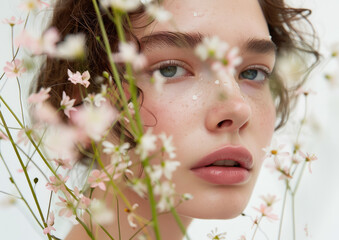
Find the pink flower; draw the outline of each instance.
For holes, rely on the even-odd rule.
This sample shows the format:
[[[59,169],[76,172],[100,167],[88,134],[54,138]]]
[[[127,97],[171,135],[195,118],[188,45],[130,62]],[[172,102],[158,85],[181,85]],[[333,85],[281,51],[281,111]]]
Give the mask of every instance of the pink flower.
[[[31,10],[35,11],[34,10],[42,9],[44,6],[47,7],[49,6],[49,4],[40,0],[26,0],[19,6],[23,9],[27,11],[33,11]]]
[[[27,132],[31,130],[26,129],[22,129],[18,132],[17,137],[17,144],[24,143],[22,144],[27,145],[30,140],[29,139],[26,133],[27,130]]]
[[[110,180],[105,172],[102,172],[97,169],[94,170],[93,169],[88,179],[88,183],[92,185],[89,186],[92,188],[98,187],[102,190],[104,191],[106,190],[106,186],[104,182]]]
[[[268,206],[264,204],[262,204],[261,203],[260,208],[253,208],[258,211],[263,215],[261,216],[266,217],[270,220],[277,220],[279,219],[277,215],[273,213],[271,213],[272,211],[272,207]]]
[[[65,114],[69,119],[70,117],[70,111],[77,111],[77,109],[73,107],[74,103],[75,103],[75,99],[70,100],[70,97],[66,95],[67,94],[63,91],[62,99],[60,103],[61,109],[63,109]]]
[[[113,180],[116,180],[124,174],[129,174],[132,176],[133,176],[133,172],[127,168],[132,165],[132,162],[130,161],[123,161],[125,162],[118,162],[112,163],[106,166],[105,168],[108,173],[112,176]],[[113,161],[119,160],[121,161],[121,158],[113,158]]]
[[[312,162],[318,159],[314,154],[310,154],[308,153],[306,154],[299,150],[298,152],[300,156],[304,158],[306,162],[309,162],[309,172],[312,173],[311,165],[311,161]]]
[[[84,133],[90,138],[96,141],[99,141],[103,135],[112,125],[115,121],[118,115],[116,110],[108,103],[103,103],[100,107],[92,106],[94,105],[87,106],[83,106],[71,115],[71,119],[74,124]]]
[[[275,138],[272,142],[271,146],[269,146],[265,148],[263,148],[263,150],[266,154],[266,158],[269,158],[274,157],[272,158],[277,159],[281,157],[286,157],[290,155],[288,152],[284,151],[283,150],[285,146],[285,144],[279,144],[278,141],[277,142]]]
[[[264,196],[263,194],[261,197],[261,199],[265,202],[267,206],[271,206],[272,205],[278,201],[276,195],[267,194],[267,195]]]
[[[3,139],[4,140],[8,140],[8,138],[1,130],[0,133],[0,140]]]
[[[279,180],[287,180],[292,178],[291,173],[290,175],[290,170],[288,166],[282,166],[282,164],[278,161],[277,160],[273,163],[275,164],[267,164],[266,167],[267,167],[273,171],[276,171],[280,173]]]
[[[11,78],[20,77],[22,73],[26,72],[26,68],[23,66],[23,62],[21,60],[17,59],[16,59],[12,62],[6,62],[6,66],[3,69],[7,76],[7,77]]]
[[[32,108],[32,115],[37,122],[40,123],[46,123],[56,125],[54,124],[60,123],[60,118],[56,109],[50,104],[46,102],[42,102],[44,103],[38,103],[35,108]]]
[[[57,159],[53,159],[53,161],[58,165],[56,166],[60,166],[64,169],[72,169],[73,166],[70,164],[71,160],[72,159],[67,158],[69,159],[65,159],[59,158]]]
[[[35,55],[46,54],[50,56],[56,56],[57,49],[56,46],[57,43],[60,39],[60,35],[57,29],[55,28],[49,28],[48,30],[44,32],[44,33],[41,38],[40,36],[39,38],[32,35],[26,31],[24,31],[16,38],[15,43],[18,46],[24,47],[30,51]]]
[[[52,210],[49,214],[48,220],[47,222],[47,226],[48,227],[44,228],[43,233],[46,234],[50,234],[50,233],[52,230],[55,231],[57,230],[53,227],[55,218],[54,216],[54,212]]]
[[[38,93],[34,93],[29,96],[28,101],[30,103],[40,104],[49,98],[49,94],[47,93],[49,93],[51,89],[50,87],[46,89],[45,88],[41,88]]]
[[[24,19],[23,21],[20,17],[20,19],[16,19],[16,18],[17,17],[13,16],[9,19],[5,18],[3,21],[3,23],[8,24],[12,27],[15,25],[18,25],[24,22]]]
[[[67,71],[69,77],[68,80],[72,82],[74,84],[80,84],[86,87],[86,88],[90,85],[89,78],[90,80],[90,75],[88,71],[83,72],[82,74],[78,71],[75,73],[74,73],[68,69],[68,73]]]
[[[294,94],[297,96],[300,95],[308,96],[310,94],[316,94],[316,92],[311,89],[306,89],[302,87],[301,87],[297,89]]]
[[[57,202],[56,205],[62,207],[59,212],[59,216],[71,217],[73,214],[73,210],[74,206],[72,202],[63,198],[59,196],[57,197],[59,198],[61,202]]]
[[[63,178],[61,174],[58,174],[59,179],[55,176],[54,175],[49,177],[50,181],[50,182],[46,184],[46,188],[49,190],[54,191],[56,193],[64,188],[66,182],[69,178],[69,176],[67,176]]]
[[[81,193],[80,192],[78,188],[79,187],[75,187],[74,189],[74,193],[75,195],[78,199],[78,206],[76,206],[80,209],[86,209],[90,206],[91,202],[91,199],[90,199],[86,197]]]

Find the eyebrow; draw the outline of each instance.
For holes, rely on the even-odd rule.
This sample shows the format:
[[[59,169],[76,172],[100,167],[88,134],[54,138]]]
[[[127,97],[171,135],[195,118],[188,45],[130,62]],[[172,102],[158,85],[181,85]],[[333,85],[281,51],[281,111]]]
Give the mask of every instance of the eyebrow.
[[[202,43],[203,38],[207,36],[197,32],[189,33],[179,32],[163,31],[159,31],[143,37],[139,40],[142,50],[151,50],[155,48],[169,47],[186,48],[195,48],[197,44]],[[265,39],[250,38],[241,45],[243,46],[239,46],[241,50],[255,53],[264,54],[270,53],[272,52],[276,53],[277,47],[273,41]]]

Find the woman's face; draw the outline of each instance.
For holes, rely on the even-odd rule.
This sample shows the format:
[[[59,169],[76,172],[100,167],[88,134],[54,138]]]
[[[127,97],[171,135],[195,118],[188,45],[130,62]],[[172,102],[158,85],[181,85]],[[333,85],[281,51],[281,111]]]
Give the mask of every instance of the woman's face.
[[[141,112],[145,126],[152,126],[154,134],[166,133],[172,135],[176,151],[177,159],[181,164],[174,174],[173,179],[178,193],[191,193],[194,199],[182,204],[178,209],[179,214],[197,218],[232,218],[241,213],[249,200],[264,157],[263,147],[268,145],[274,130],[275,116],[275,109],[269,87],[269,79],[263,80],[265,69],[272,71],[275,63],[275,51],[269,35],[267,24],[257,0],[238,0],[234,1],[216,0],[211,1],[199,0],[164,0],[164,7],[173,14],[174,24],[154,22],[150,25],[135,32],[139,40],[147,38],[148,42],[143,45],[143,51],[148,60],[147,72],[157,71],[168,78],[159,94],[149,80],[151,76],[146,72],[138,81],[138,86],[143,90],[144,100]],[[236,73],[224,82],[217,78],[210,68],[210,61],[202,62],[194,53],[194,47],[184,47],[166,43],[163,38],[168,31],[184,33],[193,36],[217,36],[231,46],[240,48],[239,54],[244,61],[236,68]],[[242,167],[206,166],[218,160],[228,160],[235,160]],[[134,25],[144,24],[146,20],[142,19]],[[164,64],[170,66],[169,71],[164,71]],[[153,37],[161,31],[162,37]],[[220,80],[218,85],[215,80]]]

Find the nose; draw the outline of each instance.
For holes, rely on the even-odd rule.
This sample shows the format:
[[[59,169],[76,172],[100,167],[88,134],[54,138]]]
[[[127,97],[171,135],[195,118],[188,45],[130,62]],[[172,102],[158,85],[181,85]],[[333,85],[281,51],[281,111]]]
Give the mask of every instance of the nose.
[[[205,124],[207,129],[214,132],[234,132],[238,131],[246,126],[250,120],[251,114],[251,108],[249,104],[243,96],[242,97],[241,91],[235,79],[230,79],[223,88],[224,94],[226,95],[224,99],[218,99],[217,96],[214,96],[215,101],[212,101],[206,116]]]

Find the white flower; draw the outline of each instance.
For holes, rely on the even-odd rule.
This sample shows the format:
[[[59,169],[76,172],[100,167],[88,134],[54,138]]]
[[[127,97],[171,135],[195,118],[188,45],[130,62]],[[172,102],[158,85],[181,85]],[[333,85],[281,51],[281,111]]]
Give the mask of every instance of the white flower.
[[[161,75],[160,71],[155,71],[153,74],[154,84],[156,91],[160,93],[163,91],[163,86],[167,79]]]
[[[173,146],[172,139],[173,137],[171,136],[167,137],[165,133],[163,133],[159,135],[159,138],[162,140],[163,144],[163,151],[167,152],[170,158],[172,159],[176,157],[176,156],[175,152],[174,152],[176,148]]]
[[[160,212],[169,211],[173,205],[174,203],[174,193],[175,195],[174,187],[175,187],[174,183],[171,183],[167,181],[161,183],[156,185],[154,188],[154,194],[160,196],[160,199],[157,204],[157,208],[159,211]]]
[[[140,0],[101,0],[101,5],[105,7],[110,7],[121,10],[121,11],[125,11],[127,12],[136,10],[141,4]]]
[[[132,189],[135,192],[141,197],[144,198],[146,193],[147,193],[147,187],[145,183],[140,179],[136,178],[137,179],[132,179],[128,184]]]
[[[226,42],[221,41],[217,36],[212,36],[214,37],[205,37],[202,41],[202,43],[198,44],[195,49],[195,52],[200,59],[204,61],[208,58],[214,58],[220,60],[224,58],[227,50],[228,50],[229,46]]]
[[[96,94],[88,94],[86,98],[82,101],[92,104],[93,104],[97,107],[100,107],[102,103],[106,102],[106,98],[100,93]]]
[[[140,206],[137,203],[133,204],[133,205],[131,209],[127,209],[127,207],[125,210],[128,214],[127,219],[129,224],[132,228],[136,228],[137,226],[134,222],[135,215],[134,211]]]
[[[143,160],[148,156],[150,152],[154,151],[156,148],[156,141],[157,137],[156,136],[152,134],[152,130],[153,129],[149,128],[146,133],[142,136],[136,148],[136,153],[140,155],[141,159],[142,160]]]
[[[134,43],[130,42],[131,43],[126,43],[122,42],[120,43],[119,44],[119,53],[113,54],[113,57],[116,62],[123,62],[132,64],[133,68],[137,71],[140,70],[146,66],[147,61],[146,57],[142,54],[139,54],[136,47]]]
[[[145,167],[145,171],[146,171],[150,178],[152,183],[154,183],[159,182],[161,177],[163,173],[163,170],[161,166],[159,165],[151,165],[153,166],[149,166]]]
[[[193,199],[193,195],[189,193],[185,193],[182,195],[182,199],[185,201]]]
[[[179,165],[180,167],[180,162],[176,161],[163,161],[161,165],[163,169],[163,173],[164,175],[167,179],[171,179],[172,178],[172,174],[176,169]]]
[[[172,15],[169,11],[165,10],[162,6],[159,6],[155,4],[149,4],[147,5],[146,6],[146,13],[153,17],[155,19],[159,22],[165,22],[169,21],[172,17]]]
[[[108,141],[105,141],[101,144],[105,147],[104,148],[103,152],[107,154],[111,154],[115,153],[121,155],[126,155],[128,149],[130,148],[130,144],[128,142],[124,143],[119,146],[113,144]]]
[[[85,49],[86,39],[84,34],[70,34],[72,35],[67,35],[64,41],[57,45],[57,56],[61,58],[68,59],[82,59],[85,54]]]
[[[97,199],[93,199],[90,204],[89,209],[95,222],[96,222],[99,224],[105,224],[112,223],[113,219],[113,215],[112,210],[108,209],[103,201],[101,201]]]

